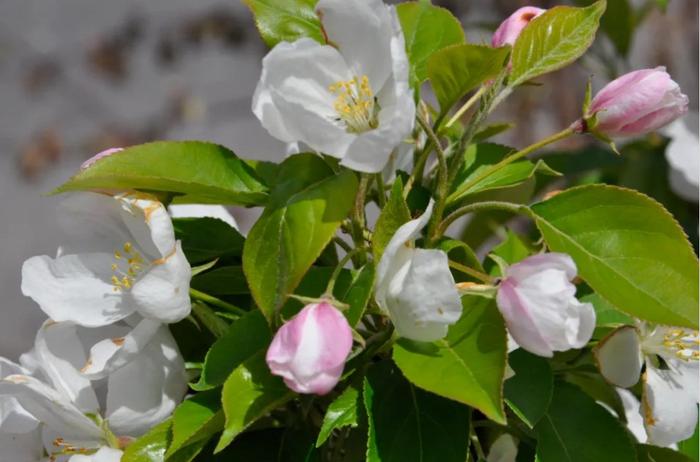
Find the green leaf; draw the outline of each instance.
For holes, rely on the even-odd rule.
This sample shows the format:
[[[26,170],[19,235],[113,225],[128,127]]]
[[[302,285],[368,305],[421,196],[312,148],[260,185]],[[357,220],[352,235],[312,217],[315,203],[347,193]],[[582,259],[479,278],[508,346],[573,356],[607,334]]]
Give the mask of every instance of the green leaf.
[[[532,206],[537,225],[551,250],[570,254],[576,263],[581,277],[602,297],[624,312],[651,322],[698,329],[698,262],[690,244],[674,219],[660,204],[636,191],[606,185],[588,185],[567,190],[548,200]]]
[[[172,419],[172,441],[166,453],[168,459],[182,448],[204,441],[205,442],[213,435],[223,430],[224,422],[224,415],[221,409],[221,390],[210,390],[196,395],[184,401],[175,409]]]
[[[275,185],[265,210],[251,230],[245,242],[243,254],[243,268],[254,299],[269,321],[302,279],[305,273],[322,252],[352,207],[357,187],[357,179],[353,172],[346,170],[336,173],[318,156],[311,154],[300,154],[287,158],[280,167],[279,182]]]
[[[532,252],[531,248],[523,240],[523,239],[511,230],[507,228],[505,239],[494,247],[490,252],[501,258],[506,262],[510,264],[514,264],[528,257]]]
[[[552,170],[540,159],[536,164],[526,159],[518,160],[507,165],[479,180],[486,170],[491,168],[510,154],[515,151],[511,148],[493,143],[471,144],[465,152],[463,166],[455,178],[451,193],[448,197],[448,204],[454,205],[468,196],[481,192],[508,188],[519,185],[531,178],[537,172],[553,175],[559,175],[557,171]]]
[[[586,8],[580,8],[565,6],[559,6],[549,9],[543,14],[534,19],[525,27],[513,46],[512,59],[512,67],[509,84],[513,87],[539,76],[562,68],[579,58],[593,42],[601,18],[606,8],[606,0],[601,0]]]
[[[372,249],[375,261],[379,262],[386,246],[400,226],[411,220],[411,216],[406,202],[403,197],[403,184],[401,178],[397,177],[392,187],[389,199],[384,207],[381,211],[376,223],[372,238]]]
[[[172,421],[169,419],[156,426],[132,443],[127,446],[122,457],[122,462],[161,462],[165,460],[165,454],[171,438],[171,431]]]
[[[207,353],[199,382],[192,387],[197,390],[209,389],[223,384],[235,368],[267,346],[273,337],[264,317],[259,311],[251,311],[232,324],[226,334],[215,342]]]
[[[202,263],[216,259],[237,256],[241,256],[245,239],[237,230],[221,220],[214,218],[204,217],[206,218],[177,218],[173,220],[176,237],[182,241],[182,247],[188,260],[192,264]]]
[[[399,371],[388,361],[373,365],[365,379],[363,395],[369,423],[367,462],[385,462],[390,461],[413,462],[438,460],[442,462],[464,462],[467,458],[470,411],[467,407],[416,388],[404,379]]]
[[[688,439],[678,443],[679,451],[686,455],[695,462],[699,462],[700,460],[699,426],[697,424],[693,436]]]
[[[504,382],[504,393],[507,405],[532,429],[546,412],[551,401],[553,390],[553,375],[549,363],[544,359],[527,352],[521,349],[517,349],[509,355],[509,363],[515,375]]]
[[[625,409],[622,400],[615,387],[609,383],[600,375],[596,367],[592,372],[585,369],[578,369],[564,375],[563,378],[568,382],[575,385],[596,401],[605,404],[615,411],[618,416],[625,416]]]
[[[354,386],[350,386],[328,406],[315,446],[320,447],[328,438],[333,430],[348,426],[355,427],[358,425],[358,411],[361,405],[361,401],[360,390]]]
[[[535,428],[537,435],[537,456],[539,462],[636,462],[636,454],[630,436],[622,425],[614,416],[588,396],[573,385],[559,382],[555,384],[551,403],[547,412]]]
[[[464,242],[448,238],[443,238],[438,244],[438,248],[446,253],[450,260],[461,264],[479,271],[484,272],[483,266],[472,248]],[[471,281],[475,280],[472,276],[462,273],[459,270],[453,269],[453,273],[455,277],[456,282]]]
[[[268,46],[272,47],[282,41],[293,42],[301,38],[309,37],[321,43],[325,43],[320,21],[315,11],[315,6],[318,0],[242,0],[250,9],[254,16],[256,25],[262,38]]]
[[[441,114],[445,114],[456,102],[470,91],[486,81],[496,76],[504,67],[510,51],[510,47],[495,48],[470,44],[462,44],[448,47],[434,53],[428,61],[427,72],[441,108]]]
[[[655,446],[643,444],[637,445],[638,458],[638,462],[693,462],[693,459],[684,454],[669,448],[663,448]]]
[[[461,23],[449,11],[443,8],[431,5],[425,2],[407,2],[397,5],[396,9],[404,34],[406,49],[410,64],[410,81],[414,87],[424,81],[427,77],[427,61],[433,53],[447,46],[464,42],[465,38]]]
[[[472,141],[475,143],[479,143],[498,135],[514,127],[516,124],[509,122],[501,123],[496,123],[485,126],[485,127],[477,132],[473,137]]]
[[[419,387],[431,392],[477,408],[491,419],[499,423],[506,423],[502,399],[503,395],[502,386],[506,361],[506,334],[503,320],[492,300],[474,296],[466,296],[462,298],[464,309],[461,319],[449,329],[447,337],[434,343],[413,342],[402,338],[394,347],[393,358],[408,380]]]
[[[197,302],[192,303],[192,314],[198,323],[202,324],[205,327],[217,338],[222,337],[228,329],[229,324],[207,305],[201,302],[195,301]]]
[[[197,203],[259,205],[265,202],[267,195],[267,188],[257,177],[252,169],[231,151],[222,146],[211,143],[192,141],[170,141],[149,143],[130,147],[97,161],[87,169],[82,170],[53,192],[58,193],[70,191],[101,190],[142,190],[169,193],[174,195],[173,203]]]
[[[223,407],[226,418],[224,431],[214,452],[219,452],[231,443],[235,437],[258,419],[291,399],[295,395],[284,384],[281,378],[272,375],[265,361],[265,350],[262,350],[244,362],[234,370],[224,384],[222,397]]]
[[[348,309],[343,312],[346,317],[350,326],[355,327],[361,319],[364,313],[371,296],[374,284],[375,269],[373,263],[369,262],[358,271],[355,274],[347,290],[343,291],[342,295],[335,295],[339,300],[349,305]]]
[[[581,297],[580,301],[586,303],[591,303],[596,311],[596,325],[601,326],[609,325],[634,324],[633,318],[618,310],[599,295],[595,293],[592,293]]]
[[[191,286],[195,289],[214,296],[218,296],[248,294],[250,291],[241,266],[223,266],[194,276],[191,282]]]

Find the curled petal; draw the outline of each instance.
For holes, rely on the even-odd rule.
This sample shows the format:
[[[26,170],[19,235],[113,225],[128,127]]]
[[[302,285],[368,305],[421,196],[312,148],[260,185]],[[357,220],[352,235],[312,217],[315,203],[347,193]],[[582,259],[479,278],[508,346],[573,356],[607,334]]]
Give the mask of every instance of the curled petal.
[[[600,341],[593,351],[601,373],[607,381],[619,387],[628,388],[636,384],[639,380],[643,359],[638,332],[633,326],[624,326],[617,329]]]
[[[510,16],[506,20],[502,22],[494,33],[492,39],[492,46],[499,47],[508,44],[513,45],[522,31],[532,20],[547,11],[543,9],[531,6],[525,6],[517,10]]]

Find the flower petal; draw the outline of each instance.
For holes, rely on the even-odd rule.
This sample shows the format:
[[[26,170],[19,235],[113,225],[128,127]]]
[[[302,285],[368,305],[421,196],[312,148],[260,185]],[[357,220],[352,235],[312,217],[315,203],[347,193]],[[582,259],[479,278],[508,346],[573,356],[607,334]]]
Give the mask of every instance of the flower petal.
[[[122,293],[114,292],[114,288],[110,281],[113,255],[104,253],[91,253],[78,255],[64,255],[54,259],[44,256],[33,257],[24,262],[22,269],[22,293],[33,299],[50,318],[56,321],[70,321],[81,325],[93,327],[107,325],[129,316],[134,310],[134,305],[123,298]]]
[[[129,363],[109,375],[105,418],[109,420],[110,428],[118,435],[137,437],[167,418],[181,401],[187,389],[187,380],[184,363],[174,339],[166,326],[162,326],[156,333],[146,347]]]
[[[37,419],[56,431],[60,431],[66,438],[91,439],[99,440],[102,435],[101,429],[91,420],[87,417],[65,397],[54,389],[34,378],[23,375],[12,375],[0,380],[0,395],[11,395],[19,402],[21,406]]]
[[[358,78],[366,74],[373,89],[380,90],[391,73],[392,50],[390,45],[392,30],[392,15],[396,13],[384,4],[383,0],[320,0],[316,7],[329,41],[337,46],[347,64]]]
[[[40,429],[36,427],[33,431],[27,432],[10,433],[9,431],[0,431],[0,444],[2,460],[9,462],[37,462],[44,461],[43,454],[44,453]]]
[[[85,362],[86,358],[85,349],[78,335],[76,325],[72,323],[58,323],[47,320],[37,333],[34,346],[34,353],[42,374],[55,389],[66,397],[78,408],[83,412],[99,413],[99,405],[90,380],[80,374],[79,369]]]
[[[552,348],[539,331],[531,313],[519,295],[513,283],[505,279],[501,284],[498,290],[496,299],[499,310],[503,316],[510,334],[519,346],[530,352],[543,357],[551,357],[553,354]]]
[[[512,436],[506,433],[504,433],[497,438],[492,444],[485,462],[515,462],[518,451],[518,441]]]
[[[160,322],[147,319],[143,319],[126,335],[102,340],[91,347],[89,357],[81,371],[84,376],[92,380],[103,378],[132,361],[136,356],[142,352],[162,325]]]
[[[189,286],[192,274],[190,266],[181,247],[179,240],[170,254],[159,260],[153,262],[153,266],[140,278],[136,282],[130,291],[140,314],[145,317],[158,320],[165,323],[173,323],[183,319],[191,312],[191,304],[189,296]]]
[[[636,384],[639,380],[643,358],[641,352],[640,339],[636,328],[632,326],[622,326],[603,338],[593,350],[600,372],[607,381],[619,387],[627,388]]]
[[[687,363],[680,361],[667,361],[669,368],[662,370],[654,367],[647,362],[647,368],[643,378],[644,387],[643,391],[642,408],[646,430],[651,444],[662,446],[667,446],[692,437],[698,422],[698,363]]]
[[[643,443],[647,442],[647,436],[641,412],[641,404],[634,394],[628,390],[623,388],[617,388],[616,390],[622,402],[624,408],[627,425],[628,430],[634,435],[638,442]]]
[[[544,271],[549,270],[556,270],[563,271],[566,275],[567,280],[571,281],[577,276],[577,268],[573,260],[568,254],[551,252],[531,256],[513,265],[509,266],[506,273],[506,277],[520,282],[534,275],[538,275]]]
[[[430,342],[441,339],[446,335],[449,325],[457,322],[462,312],[462,306],[453,277],[449,269],[447,255],[442,251],[434,249],[414,249],[404,277],[399,284],[392,283],[386,298],[387,307],[399,335],[413,340]]]
[[[95,453],[91,455],[75,455],[70,458],[68,462],[118,462],[122,459],[123,451],[107,447],[102,447]]]

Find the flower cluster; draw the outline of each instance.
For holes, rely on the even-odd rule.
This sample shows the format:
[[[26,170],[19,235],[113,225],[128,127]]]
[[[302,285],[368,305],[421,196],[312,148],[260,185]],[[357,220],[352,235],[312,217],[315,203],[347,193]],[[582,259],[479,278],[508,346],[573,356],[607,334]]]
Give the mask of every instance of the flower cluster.
[[[637,457],[623,430],[591,397],[626,421],[639,442],[668,447],[693,435],[697,422],[699,341],[693,311],[696,258],[683,233],[662,206],[642,194],[622,188],[594,184],[535,196],[533,178],[536,172],[559,175],[541,159],[536,164],[525,157],[537,149],[576,134],[587,133],[612,144],[614,138],[646,134],[679,118],[687,109],[688,99],[663,68],[634,71],[609,83],[594,97],[589,90],[580,117],[560,132],[520,150],[481,141],[501,128],[483,127],[486,116],[523,81],[564,65],[583,54],[606,2],[587,7],[519,8],[496,29],[490,47],[465,43],[460,25],[448,12],[421,1],[390,7],[381,0],[319,0],[313,9],[285,12],[291,22],[269,21],[272,8],[252,6],[260,30],[273,46],[265,58],[251,108],[269,134],[288,144],[291,157],[279,166],[241,160],[223,147],[195,141],[106,150],[84,163],[59,214],[68,235],[55,256],[32,256],[22,267],[22,290],[49,318],[36,335],[35,346],[16,363],[0,358],[0,460],[22,461],[118,462],[149,429],[169,418],[188,390],[187,379],[200,377],[191,390],[205,393],[205,407],[188,400],[173,416],[172,433],[192,420],[187,438],[173,438],[195,456],[204,450],[223,451],[235,438],[264,433],[284,441],[274,456],[283,460],[292,449],[310,453],[323,445],[329,460],[347,459],[343,444],[368,443],[358,454],[383,453],[371,460],[405,460],[397,419],[416,419],[418,433],[439,422],[440,432],[420,436],[419,460],[442,460],[422,451],[456,428],[455,460],[515,461],[524,437],[543,462],[554,462],[579,428],[547,437],[548,426],[562,425],[562,395],[615,431],[630,460]],[[531,241],[511,232],[498,248],[483,239],[473,248],[465,240],[450,237],[452,225],[464,215],[486,211],[515,213],[533,221]],[[193,324],[212,334],[210,339],[191,339],[209,353],[186,363],[168,326],[189,317],[194,297]],[[144,191],[158,192],[168,200],[261,206],[265,209],[247,237],[221,206],[166,205]],[[572,30],[577,34],[567,46],[534,63],[522,62],[552,46],[551,36]],[[225,231],[204,220],[189,228],[171,217],[214,216]],[[420,95],[428,77],[441,106],[437,108]],[[457,76],[456,57],[473,62],[474,72]],[[433,51],[432,21],[439,25],[443,48]],[[650,254],[645,239],[651,239],[671,255]],[[365,212],[372,201],[381,209],[374,225]],[[320,433],[308,446],[304,434],[312,427]],[[485,434],[490,446],[487,457],[479,441]],[[451,105],[474,90],[460,109]],[[541,426],[535,421],[548,413],[550,424]],[[481,418],[493,420],[498,426],[475,424]],[[406,410],[393,401],[410,397]],[[124,164],[137,171],[122,177]],[[207,441],[221,433],[216,448]],[[581,391],[595,381],[594,392]]]
[[[53,461],[70,460],[118,461],[125,446],[168,417],[183,397],[187,388],[184,361],[166,324],[181,320],[190,313],[189,284],[192,270],[175,235],[167,209],[155,198],[142,194],[111,195],[86,192],[77,193],[63,202],[61,216],[67,237],[54,258],[43,255],[30,258],[22,267],[22,292],[34,300],[49,317],[37,334],[33,349],[21,357],[19,365],[2,358],[0,370],[0,434],[3,458],[14,461],[38,461],[46,455]]]

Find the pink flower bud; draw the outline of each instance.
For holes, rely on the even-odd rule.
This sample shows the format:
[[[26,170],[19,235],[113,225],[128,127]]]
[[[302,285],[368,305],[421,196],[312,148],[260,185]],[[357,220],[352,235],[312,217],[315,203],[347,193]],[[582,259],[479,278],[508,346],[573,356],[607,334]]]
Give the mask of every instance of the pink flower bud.
[[[341,312],[328,303],[322,303],[306,305],[294,318],[283,325],[276,334],[267,352],[266,361],[272,373],[282,377],[289,388],[299,393],[323,395],[332,390],[340,379],[347,358],[352,348],[352,331],[347,321]]]
[[[495,32],[492,38],[492,46],[499,47],[508,44],[513,45],[523,29],[530,21],[545,12],[547,10],[530,6],[526,6],[515,11],[512,15],[502,22]]]
[[[107,157],[115,153],[123,150],[123,148],[117,147],[115,148],[110,148],[100,152],[82,163],[80,169],[85,170],[91,166],[97,161],[102,158]]]
[[[597,125],[592,129],[596,132],[611,138],[638,135],[653,131],[666,125],[685,113],[688,105],[688,97],[682,93],[677,83],[671,79],[663,66],[655,69],[647,69],[639,70],[626,74],[607,84],[592,100],[589,110],[589,117],[597,113]]]
[[[548,253],[529,257],[507,269],[505,277],[501,282],[497,295],[497,305],[505,319],[508,330],[516,342],[524,349],[540,356],[551,357],[554,351],[565,351],[569,349],[583,347],[591,337],[595,326],[595,313],[591,303],[580,303],[575,296],[576,288],[570,281],[576,276],[577,270],[573,260],[568,255],[559,253]]]

